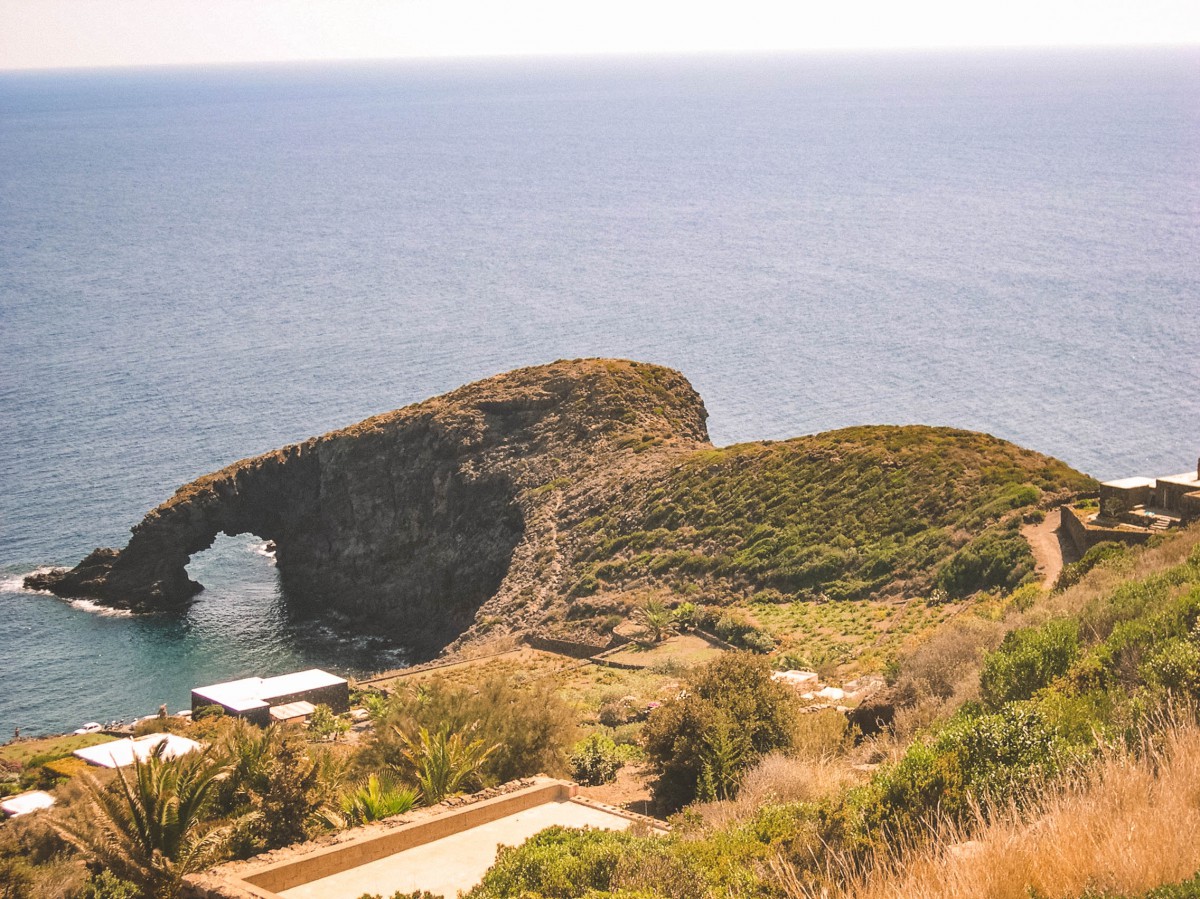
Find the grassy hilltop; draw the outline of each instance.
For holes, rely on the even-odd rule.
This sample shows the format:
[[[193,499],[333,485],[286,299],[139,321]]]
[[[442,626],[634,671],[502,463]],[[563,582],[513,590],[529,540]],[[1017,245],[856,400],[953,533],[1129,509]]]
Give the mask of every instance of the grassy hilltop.
[[[575,525],[579,576],[569,591],[574,596],[662,585],[679,594],[771,591],[780,596],[842,600],[930,590],[936,583],[956,597],[990,587],[1012,589],[1032,570],[1033,558],[1014,526],[1020,513],[1053,496],[1090,489],[1094,482],[1060,462],[987,435],[946,428],[877,426],[851,428],[781,442],[753,443],[700,451],[683,459],[659,480],[638,483],[612,501],[606,510]]]

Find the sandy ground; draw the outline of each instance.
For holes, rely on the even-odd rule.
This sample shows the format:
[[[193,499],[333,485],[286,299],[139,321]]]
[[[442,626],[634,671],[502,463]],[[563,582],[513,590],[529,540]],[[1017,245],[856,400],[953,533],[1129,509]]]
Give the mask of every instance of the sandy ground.
[[[614,783],[597,786],[581,786],[579,791],[581,796],[612,806],[622,808],[640,814],[654,816],[650,799],[649,772],[644,765],[628,764],[619,769]]]

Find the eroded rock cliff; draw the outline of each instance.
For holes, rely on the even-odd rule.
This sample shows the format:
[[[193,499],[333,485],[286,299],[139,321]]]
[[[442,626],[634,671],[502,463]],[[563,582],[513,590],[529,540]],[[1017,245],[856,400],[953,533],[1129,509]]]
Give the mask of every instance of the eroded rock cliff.
[[[552,574],[560,554],[555,525],[563,486],[583,495],[604,496],[622,483],[651,476],[674,458],[707,444],[704,404],[681,374],[661,367],[614,360],[579,360],[514,371],[280,450],[241,461],[184,486],[134,528],[124,550],[97,549],[77,566],[30,578],[29,585],[65,596],[85,596],[113,606],[148,612],[183,605],[203,588],[187,577],[189,557],[211,545],[217,534],[252,533],[275,543],[278,570],[288,602],[295,608],[335,609],[373,629],[385,629],[423,655],[435,653],[471,626],[481,605],[536,607],[558,591]]]

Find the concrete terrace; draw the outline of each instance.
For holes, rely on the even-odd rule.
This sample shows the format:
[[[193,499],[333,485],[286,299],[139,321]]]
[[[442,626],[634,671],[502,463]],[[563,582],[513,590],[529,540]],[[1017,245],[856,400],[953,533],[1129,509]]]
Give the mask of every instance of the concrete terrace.
[[[369,892],[387,896],[397,891],[426,890],[451,897],[476,885],[494,861],[500,845],[517,845],[545,828],[555,826],[624,830],[638,823],[660,832],[667,831],[663,823],[576,797],[576,785],[542,776],[493,791],[484,798],[470,798],[348,831],[327,842],[305,844],[187,878],[181,899],[355,899]]]
[[[306,883],[279,894],[286,899],[356,899],[366,892],[388,895],[395,891],[408,892],[426,890],[436,895],[453,896],[478,884],[495,859],[499,846],[518,845],[542,830],[555,825],[566,827],[623,830],[632,825],[632,819],[571,799],[557,799],[412,848],[350,870]]]

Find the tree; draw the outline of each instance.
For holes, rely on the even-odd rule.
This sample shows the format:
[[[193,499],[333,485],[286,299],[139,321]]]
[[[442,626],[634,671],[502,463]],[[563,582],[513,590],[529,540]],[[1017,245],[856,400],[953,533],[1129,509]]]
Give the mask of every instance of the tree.
[[[324,786],[319,763],[307,754],[304,741],[297,736],[284,736],[268,762],[263,779],[251,792],[251,807],[258,812],[254,828],[267,848],[277,848],[307,839],[310,827],[325,808]]]
[[[55,822],[55,829],[67,841],[125,881],[137,884],[146,894],[157,899],[168,899],[176,895],[184,875],[206,868],[219,859],[237,822],[214,825],[206,817],[216,786],[231,774],[223,759],[199,751],[171,760],[162,757],[161,748],[143,762],[135,760],[131,775],[121,768],[110,788],[101,787],[92,777],[86,777],[85,814]]]
[[[448,726],[444,725],[432,735],[426,727],[420,727],[415,738],[396,730],[404,746],[403,756],[412,769],[419,785],[423,802],[427,805],[433,805],[458,792],[468,785],[478,785],[478,773],[489,756],[499,748],[498,743],[488,746],[483,739],[477,738],[467,743],[462,732],[450,734]]]
[[[650,599],[639,610],[639,618],[648,631],[653,643],[658,643],[662,641],[671,628],[673,616],[670,610],[659,600]]]
[[[659,778],[654,789],[657,800],[674,809],[698,798],[720,798],[734,795],[743,773],[763,755],[771,751],[791,748],[794,740],[797,710],[795,698],[787,688],[771,679],[771,670],[766,658],[742,652],[728,652],[717,658],[693,677],[682,699],[669,700],[651,713],[643,734],[647,754]]]

